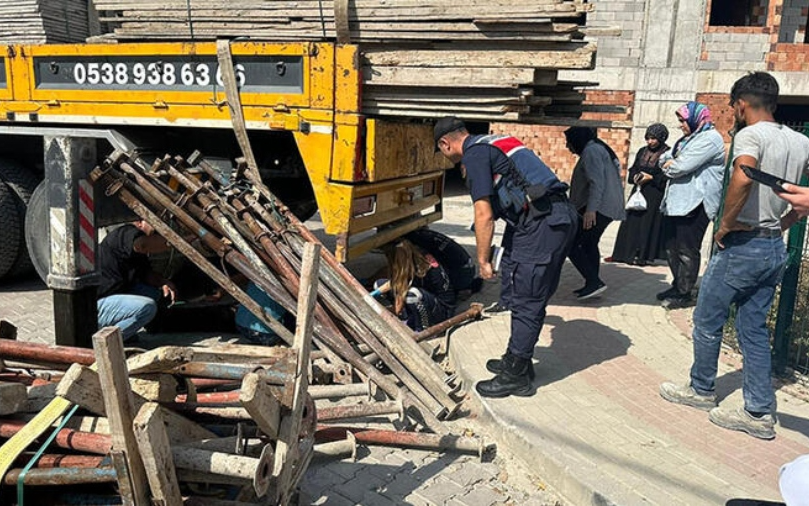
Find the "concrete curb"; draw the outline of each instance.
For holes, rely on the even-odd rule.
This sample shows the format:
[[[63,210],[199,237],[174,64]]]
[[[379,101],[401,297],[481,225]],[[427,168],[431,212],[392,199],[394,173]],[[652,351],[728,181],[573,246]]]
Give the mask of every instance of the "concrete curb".
[[[577,471],[572,472],[570,463],[553,455],[562,455],[569,450],[536,432],[532,438],[525,437],[526,431],[536,431],[536,427],[526,427],[516,418],[499,416],[486,400],[475,391],[473,376],[465,365],[454,358],[464,350],[454,349],[455,340],[450,339],[449,348],[450,363],[467,387],[467,399],[472,410],[478,414],[478,420],[491,434],[498,444],[506,447],[508,452],[520,459],[525,466],[538,474],[557,493],[570,503],[576,505],[615,506],[622,504],[612,500],[588,480],[580,479],[582,474],[594,477],[601,475],[594,465],[584,460],[576,463]]]

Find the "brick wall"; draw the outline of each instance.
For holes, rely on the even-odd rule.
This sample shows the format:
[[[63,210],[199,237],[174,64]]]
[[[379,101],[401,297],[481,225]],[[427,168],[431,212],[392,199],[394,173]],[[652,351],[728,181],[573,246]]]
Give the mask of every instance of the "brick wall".
[[[773,51],[768,55],[767,62],[767,70],[780,71],[798,71],[805,72],[809,71],[809,45],[799,44],[784,44],[773,44]]]
[[[783,6],[781,12],[781,23],[778,38],[778,43],[803,43],[804,39],[807,20],[807,15],[809,15],[809,0],[784,0]]]
[[[619,26],[622,30],[621,35],[616,37],[598,37],[598,49],[596,63],[597,67],[638,67],[642,56],[641,43],[643,35],[646,1],[608,0],[597,0],[592,2],[595,6],[595,11],[588,15],[588,24],[596,26]]]
[[[569,182],[572,171],[578,158],[567,149],[564,134],[567,127],[559,126],[533,125],[505,123],[491,123],[491,133],[511,135],[516,137],[541,156],[543,160],[557,175],[561,180]],[[620,91],[591,90],[586,93],[585,104],[614,105],[628,106],[625,113],[584,113],[582,119],[596,120],[629,121],[632,116],[632,108],[634,104],[634,92]],[[629,158],[631,128],[597,128],[598,137],[614,149],[625,171]]]
[[[708,106],[712,115],[716,129],[721,133],[725,141],[726,147],[730,145],[730,138],[728,134],[734,124],[734,117],[733,110],[729,104],[729,94],[709,93],[697,94],[695,100]]]

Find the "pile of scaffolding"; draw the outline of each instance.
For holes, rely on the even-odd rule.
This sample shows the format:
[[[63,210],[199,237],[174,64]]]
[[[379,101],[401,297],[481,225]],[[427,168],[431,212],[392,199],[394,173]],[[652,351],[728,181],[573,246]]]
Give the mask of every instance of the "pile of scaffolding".
[[[449,327],[480,315],[480,305],[417,335],[367,293],[361,285],[257,179],[257,174],[242,162],[232,174],[224,174],[196,152],[187,159],[168,156],[149,164],[127,153],[116,152],[90,174],[98,190],[118,197],[177,249],[282,338],[288,346],[271,347],[230,344],[207,346],[166,346],[126,357],[118,328],[103,329],[93,337],[94,350],[30,344],[0,338],[0,437],[9,439],[0,448],[0,476],[3,484],[21,487],[83,485],[90,487],[118,486],[115,493],[137,505],[150,500],[170,504],[215,504],[207,494],[225,494],[244,503],[288,504],[313,455],[336,456],[353,455],[356,442],[481,453],[484,449],[480,439],[450,435],[444,422],[458,410],[460,385],[433,360],[421,341],[439,335]],[[230,278],[238,271],[297,317],[294,333],[272,318]],[[333,425],[347,420],[396,416],[397,428],[432,432],[402,432]],[[30,454],[26,448],[52,430],[61,453]],[[49,504],[55,496],[45,494],[36,504]],[[6,325],[0,331],[13,338]]]

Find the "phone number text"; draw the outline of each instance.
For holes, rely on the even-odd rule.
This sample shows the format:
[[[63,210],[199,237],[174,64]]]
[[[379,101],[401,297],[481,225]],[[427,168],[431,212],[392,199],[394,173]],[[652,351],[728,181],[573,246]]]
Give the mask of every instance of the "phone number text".
[[[208,86],[214,82],[219,86],[224,86],[221,70],[217,64],[213,71],[214,65],[203,63],[190,63],[176,64],[168,62],[134,63],[101,63],[92,62],[88,63],[74,63],[72,76],[75,83],[81,85],[87,84],[94,85],[100,84],[109,85],[126,85],[130,84],[141,85],[145,84],[171,86],[179,85],[190,86]],[[237,63],[234,67],[237,86],[242,87],[246,82],[245,66]]]

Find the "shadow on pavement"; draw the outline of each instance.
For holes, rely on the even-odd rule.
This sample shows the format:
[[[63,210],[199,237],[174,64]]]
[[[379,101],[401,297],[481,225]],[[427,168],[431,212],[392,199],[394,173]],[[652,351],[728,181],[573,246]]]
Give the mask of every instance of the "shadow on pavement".
[[[777,418],[780,424],[783,428],[797,432],[809,438],[809,420],[782,412],[777,412]]]
[[[557,305],[591,307],[605,307],[629,304],[656,306],[660,305],[655,296],[658,292],[668,289],[670,285],[666,280],[667,272],[650,272],[639,267],[622,264],[602,264],[601,271],[601,278],[607,284],[608,288],[601,296],[581,301],[572,293],[572,289],[582,287],[584,283],[578,272],[568,260],[564,266],[559,289],[550,303]],[[627,285],[631,285],[631,289],[626,289]]]
[[[558,317],[551,315],[546,318],[546,324],[554,327],[551,332],[551,343],[549,347],[536,347],[535,356],[539,361],[539,367],[534,385],[539,388],[548,385],[596,365],[627,354],[631,341],[627,336],[595,321],[581,320],[565,321]],[[553,360],[559,360],[564,367],[554,367]]]
[[[46,285],[36,274],[32,274],[24,278],[19,278],[3,281],[0,285],[0,292],[31,292],[44,290],[48,289]]]

